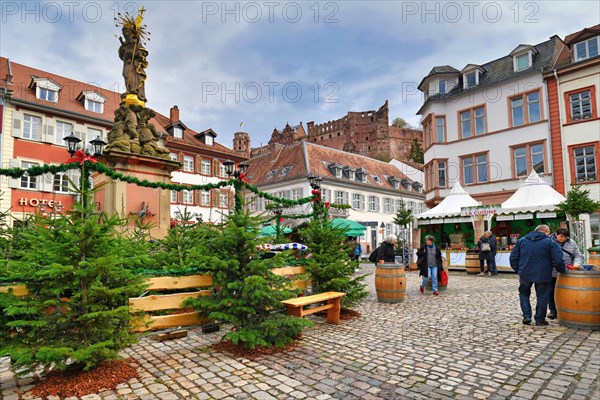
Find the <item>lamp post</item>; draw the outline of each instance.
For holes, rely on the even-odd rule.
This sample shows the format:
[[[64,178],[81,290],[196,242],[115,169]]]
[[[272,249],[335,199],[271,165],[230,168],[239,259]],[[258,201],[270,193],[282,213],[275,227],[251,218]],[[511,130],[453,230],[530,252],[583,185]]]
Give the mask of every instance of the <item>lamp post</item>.
[[[321,200],[321,188],[322,178],[317,176],[309,175],[307,177],[308,181],[309,179],[309,184],[312,189],[311,194],[315,196],[313,204],[313,210],[315,218],[319,219],[325,214],[323,208],[323,204]]]
[[[228,159],[222,163],[225,167],[226,172],[229,177],[233,176],[235,179],[233,183],[235,192],[235,212],[241,211],[242,207],[241,189],[244,181],[245,175],[249,166],[245,161],[238,164],[238,169],[234,170],[235,165],[234,161]]]
[[[85,207],[87,203],[85,196],[85,192],[90,188],[89,181],[89,172],[85,168],[85,157],[81,163],[81,186],[80,191],[82,203]],[[71,132],[69,136],[67,136],[63,139],[67,145],[67,150],[72,158],[79,149],[79,143],[82,141]],[[93,157],[98,157],[102,155],[104,146],[107,144],[99,136],[89,142],[92,145]],[[86,151],[86,156],[90,156]]]

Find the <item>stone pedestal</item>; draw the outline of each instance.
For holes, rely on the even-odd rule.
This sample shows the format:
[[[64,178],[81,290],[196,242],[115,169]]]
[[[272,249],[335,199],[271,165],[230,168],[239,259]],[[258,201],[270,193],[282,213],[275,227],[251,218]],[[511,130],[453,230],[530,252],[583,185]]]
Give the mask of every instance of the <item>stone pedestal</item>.
[[[150,235],[154,238],[163,238],[167,233],[170,226],[170,190],[158,189],[144,187],[118,180],[114,180],[103,174],[93,175],[94,187],[102,186],[95,194],[94,198],[101,211],[105,211],[109,214],[118,214],[124,217],[130,217],[129,227],[134,227],[136,219],[140,218],[142,206],[146,206],[148,212],[143,217],[143,222],[151,224]],[[153,157],[121,152],[113,150],[105,153],[100,159],[107,167],[121,174],[135,177],[139,179],[152,182],[171,183],[171,172],[180,168],[180,162]]]

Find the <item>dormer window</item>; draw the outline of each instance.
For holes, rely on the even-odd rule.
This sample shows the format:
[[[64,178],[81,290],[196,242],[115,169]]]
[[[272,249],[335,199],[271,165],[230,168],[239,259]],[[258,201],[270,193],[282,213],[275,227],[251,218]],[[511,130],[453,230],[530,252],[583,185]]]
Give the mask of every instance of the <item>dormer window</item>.
[[[463,86],[465,89],[473,87],[479,84],[479,71],[473,71],[463,75]]]
[[[335,163],[331,163],[327,165],[329,169],[333,174],[336,178],[342,178],[343,176],[343,171],[341,166]]]
[[[289,166],[287,166],[282,169],[279,175],[280,176],[282,177],[285,176],[292,170],[293,166],[291,165]]]
[[[439,83],[439,94],[445,94],[447,89],[446,86],[446,80],[440,80]]]
[[[104,104],[106,100],[106,97],[97,92],[93,91],[82,91],[77,98],[78,101],[82,101],[85,109],[94,112],[102,114],[104,111]]]
[[[375,175],[371,175],[372,180],[379,184],[383,184],[382,183],[381,179],[377,176]]]
[[[353,168],[349,167],[345,167],[344,170],[344,171],[346,175],[349,180],[355,180],[356,174],[356,170]]]
[[[36,93],[36,98],[46,101],[53,102],[58,102],[58,94],[63,87],[56,82],[48,78],[38,78],[34,77],[31,83],[30,87],[34,89]]]
[[[196,135],[196,138],[200,139],[201,142],[208,146],[213,146],[214,144],[214,140],[217,135],[211,128],[208,129]]]
[[[368,172],[367,170],[363,168],[359,168],[356,172],[357,177],[358,175],[358,180],[363,183],[368,183]]]
[[[173,137],[175,138],[182,139],[183,137],[183,130],[182,128],[178,126],[174,126],[173,129]]]
[[[338,167],[334,167],[334,173],[337,178],[342,178],[343,173],[342,169]]]
[[[532,64],[532,56],[531,52],[527,52],[527,53],[514,56],[513,59],[514,67],[514,71],[517,72],[525,70],[530,68]]]
[[[597,36],[575,44],[574,47],[575,51],[574,52],[575,61],[579,61],[590,58],[598,56],[598,49],[600,45],[600,36]]]
[[[269,171],[267,174],[266,178],[269,179],[273,178],[277,172],[277,169],[276,169]]]

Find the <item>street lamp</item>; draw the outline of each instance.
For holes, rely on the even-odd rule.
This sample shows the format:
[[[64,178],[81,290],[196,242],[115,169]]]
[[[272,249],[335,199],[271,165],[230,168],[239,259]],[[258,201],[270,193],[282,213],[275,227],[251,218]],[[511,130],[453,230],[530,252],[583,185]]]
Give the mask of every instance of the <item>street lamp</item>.
[[[234,171],[235,162],[229,159],[223,162],[226,172],[229,177],[233,176],[235,179],[233,183],[235,191],[235,211],[241,211],[242,206],[241,193],[242,182],[245,181],[245,175],[248,169],[248,165],[245,161],[238,164],[238,169]]]
[[[321,187],[322,178],[317,176],[309,175],[308,174],[307,178],[312,189],[319,190]]]
[[[73,156],[77,150],[78,145],[81,141],[81,139],[80,139],[73,134],[73,132],[71,132],[69,136],[67,136],[62,140],[66,141],[67,145],[67,151],[71,154],[69,155]]]
[[[63,139],[67,144],[67,150],[72,157],[77,151],[79,144],[82,141],[71,132],[71,134]],[[95,157],[102,155],[104,146],[108,143],[104,142],[99,136],[97,138],[89,142],[92,146],[93,154],[91,154]]]

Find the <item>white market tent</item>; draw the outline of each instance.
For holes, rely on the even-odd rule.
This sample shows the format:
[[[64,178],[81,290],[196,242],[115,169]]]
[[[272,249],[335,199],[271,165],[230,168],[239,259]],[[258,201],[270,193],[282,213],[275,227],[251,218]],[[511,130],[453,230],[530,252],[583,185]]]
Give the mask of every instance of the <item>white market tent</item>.
[[[438,205],[433,208],[415,216],[421,225],[425,220],[432,218],[460,217],[461,213],[461,207],[470,207],[482,205],[482,204],[470,196],[462,187],[458,181],[454,183],[451,191]]]
[[[556,211],[558,204],[565,200],[565,197],[555,190],[538,175],[534,170],[523,183],[519,188],[511,197],[501,204],[501,212],[498,214],[512,214],[530,212]]]

